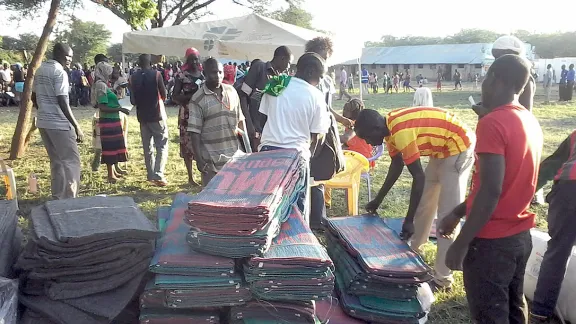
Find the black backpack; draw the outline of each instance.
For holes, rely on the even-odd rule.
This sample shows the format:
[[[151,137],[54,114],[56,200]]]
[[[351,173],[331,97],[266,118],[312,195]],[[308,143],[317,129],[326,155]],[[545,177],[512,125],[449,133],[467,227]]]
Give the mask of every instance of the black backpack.
[[[324,181],[332,179],[337,174],[345,170],[345,161],[340,140],[336,121],[330,110],[329,105],[331,101],[331,94],[327,92],[326,99],[328,112],[330,116],[331,122],[330,126],[323,143],[317,150],[319,150],[311,159],[311,166],[310,173],[314,180],[320,181]]]

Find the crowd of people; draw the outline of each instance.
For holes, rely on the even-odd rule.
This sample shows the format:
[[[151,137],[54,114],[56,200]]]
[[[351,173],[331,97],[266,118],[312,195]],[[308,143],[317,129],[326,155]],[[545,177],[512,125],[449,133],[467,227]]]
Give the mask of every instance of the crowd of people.
[[[383,186],[365,209],[374,215],[406,166],[413,178],[409,204],[401,235],[418,252],[428,238],[434,218],[438,218],[438,242],[433,285],[436,290],[450,289],[453,282],[452,270],[462,270],[470,311],[475,323],[528,323],[529,317],[523,291],[524,272],[531,249],[530,228],[534,227],[535,215],[528,210],[535,191],[554,178],[554,185],[548,200],[550,204],[549,221],[551,240],[544,258],[532,313],[535,319],[545,321],[553,315],[567,261],[576,238],[576,232],[571,224],[576,208],[573,197],[576,177],[576,132],[563,142],[555,153],[541,163],[543,136],[539,123],[532,113],[535,82],[528,63],[522,56],[524,45],[516,37],[504,36],[494,43],[492,53],[495,59],[482,84],[482,102],[473,107],[479,118],[475,133],[452,112],[434,106],[430,89],[426,87],[415,88],[413,107],[393,110],[385,115],[364,107],[363,103],[346,92],[347,72],[341,69],[340,92],[348,98],[342,115],[332,109],[332,97],[337,93],[333,77],[328,74],[326,62],[333,53],[331,40],[322,36],[306,43],[305,54],[298,59],[295,73],[287,73],[294,58],[288,46],[277,47],[270,61],[254,60],[239,80],[226,79],[226,67],[213,57],[200,62],[200,52],[192,47],[186,51],[186,60],[168,80],[147,54],[140,55],[137,69],[132,70],[126,83],[140,126],[148,181],[161,187],[167,184],[164,172],[168,154],[168,128],[164,102],[168,96],[167,85],[173,82],[171,98],[179,107],[178,127],[181,155],[186,166],[190,184],[194,185],[194,161],[201,176],[201,185],[205,186],[239,150],[247,150],[239,139],[240,130],[247,131],[252,152],[290,148],[299,150],[310,165],[311,175],[315,180],[327,180],[343,168],[342,147],[370,156],[374,146],[386,145],[391,161]],[[57,199],[77,197],[81,167],[77,143],[82,142],[84,135],[70,107],[68,72],[74,51],[66,44],[56,43],[51,60],[43,63],[36,73],[32,101],[38,109],[37,124],[51,163],[51,194]],[[125,172],[119,166],[128,156],[123,118],[131,111],[120,104],[124,86],[118,86],[115,70],[104,55],[97,55],[90,90],[91,105],[99,112],[95,123],[100,145],[100,161],[107,165],[109,182],[114,182]],[[310,184],[310,226],[316,230],[322,230],[330,195],[321,184]],[[470,194],[466,197],[469,176],[473,178]],[[338,131],[337,122],[346,128],[342,136]],[[465,215],[467,220],[460,230],[460,222]],[[404,77],[410,89],[408,72]],[[424,169],[424,157],[430,158]],[[366,70],[367,82],[371,80]]]

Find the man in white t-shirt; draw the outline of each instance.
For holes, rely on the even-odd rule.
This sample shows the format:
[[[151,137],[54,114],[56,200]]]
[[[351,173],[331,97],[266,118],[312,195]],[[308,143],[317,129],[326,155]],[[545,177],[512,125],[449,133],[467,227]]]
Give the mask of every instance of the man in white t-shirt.
[[[265,92],[262,98],[259,111],[267,116],[267,121],[264,127],[261,140],[260,150],[264,151],[282,148],[292,148],[300,150],[304,158],[309,161],[323,135],[327,132],[330,125],[330,117],[323,94],[317,87],[324,73],[325,61],[318,55],[314,53],[306,53],[298,60],[296,76],[292,77],[284,76],[283,87],[274,87],[282,90],[273,92]]]

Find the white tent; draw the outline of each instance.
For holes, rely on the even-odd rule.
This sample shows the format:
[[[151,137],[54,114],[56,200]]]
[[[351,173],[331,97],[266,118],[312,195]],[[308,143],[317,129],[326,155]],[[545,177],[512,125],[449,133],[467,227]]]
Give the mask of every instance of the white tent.
[[[243,60],[251,60],[257,58],[268,60],[272,58],[274,50],[279,46],[284,45],[288,46],[293,53],[296,60],[304,53],[304,46],[307,41],[318,36],[323,36],[321,33],[254,14],[245,16],[222,20],[211,21],[139,31],[125,33],[123,37],[123,53],[142,53],[182,57],[187,48],[194,47],[198,49],[202,56],[213,56],[217,58],[225,58]],[[357,58],[360,54],[360,48],[353,49],[348,43],[346,47],[339,47],[336,41],[334,57],[329,61],[334,62],[340,62],[346,59]]]

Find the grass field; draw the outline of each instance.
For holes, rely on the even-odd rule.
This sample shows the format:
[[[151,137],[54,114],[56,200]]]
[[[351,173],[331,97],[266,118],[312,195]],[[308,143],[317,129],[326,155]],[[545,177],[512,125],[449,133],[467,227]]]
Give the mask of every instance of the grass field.
[[[116,184],[111,185],[106,182],[105,166],[98,172],[91,172],[90,164],[92,159],[91,142],[89,137],[80,147],[83,172],[80,195],[85,196],[100,194],[132,196],[148,216],[153,219],[156,207],[170,204],[173,196],[178,192],[196,193],[198,188],[190,188],[187,183],[186,169],[178,154],[177,108],[169,108],[170,148],[170,157],[166,169],[166,174],[169,185],[163,188],[154,187],[147,182],[139,133],[139,125],[134,115],[129,117],[129,143],[130,161],[128,167],[130,174]],[[22,226],[27,224],[26,218],[31,208],[49,199],[50,195],[50,172],[49,161],[39,135],[36,133],[24,158],[8,162],[17,174],[18,196],[22,217]],[[534,112],[539,120],[545,135],[544,157],[551,154],[557,146],[576,126],[576,104],[561,104],[544,106],[537,104]],[[455,324],[470,323],[461,274],[456,273],[456,284],[451,292],[438,294],[436,303],[430,315],[430,323],[439,324]],[[465,91],[447,91],[440,93],[434,93],[435,106],[451,109],[472,128],[476,125],[477,117],[469,107],[468,98],[471,94],[476,101],[480,101],[480,93]],[[407,211],[411,178],[406,170],[403,175],[385,200],[379,211],[383,217],[403,217]],[[364,97],[366,107],[385,112],[391,109],[410,106],[412,102],[412,93],[388,94],[370,94]],[[0,108],[0,157],[7,157],[18,113],[16,108]],[[390,159],[384,156],[378,162],[372,176],[373,182],[373,194],[382,185]],[[93,110],[88,107],[73,110],[86,135],[90,135]],[[329,212],[329,216],[342,216],[346,214],[343,193],[335,191],[333,201],[333,205]],[[32,173],[37,175],[40,191],[36,194],[27,193],[27,178]],[[538,227],[546,229],[546,207],[539,207],[534,209],[538,216]],[[435,246],[429,243],[424,250],[424,258],[432,264],[434,260]],[[368,200],[365,184],[362,184],[360,203],[361,211]],[[538,103],[545,101],[539,92],[534,100]],[[335,107],[340,110],[344,101],[335,101]]]

